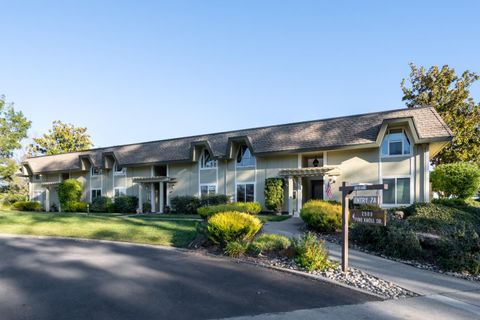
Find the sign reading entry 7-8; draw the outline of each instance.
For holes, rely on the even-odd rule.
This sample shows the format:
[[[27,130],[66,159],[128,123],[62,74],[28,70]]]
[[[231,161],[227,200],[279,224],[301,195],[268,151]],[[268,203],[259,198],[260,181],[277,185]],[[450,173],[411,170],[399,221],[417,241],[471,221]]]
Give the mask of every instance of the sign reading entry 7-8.
[[[342,236],[343,240],[342,247],[342,271],[347,273],[348,269],[348,236],[349,214],[349,196],[353,191],[368,190],[388,190],[388,184],[363,185],[347,186],[346,182],[342,182],[342,186],[338,190],[342,192]],[[363,221],[364,216],[361,220]],[[367,209],[363,211],[368,211]],[[356,212],[352,210],[354,213]],[[359,216],[356,217],[360,218]]]

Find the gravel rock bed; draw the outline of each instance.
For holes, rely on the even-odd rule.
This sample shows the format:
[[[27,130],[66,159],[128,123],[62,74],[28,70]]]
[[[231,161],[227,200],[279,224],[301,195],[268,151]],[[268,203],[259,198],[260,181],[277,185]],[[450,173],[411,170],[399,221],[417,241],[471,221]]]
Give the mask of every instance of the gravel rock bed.
[[[339,265],[323,271],[315,271],[309,272],[297,265],[292,259],[286,258],[272,258],[264,257],[260,258],[246,257],[242,259],[261,265],[278,267],[305,272],[318,276],[326,278],[379,295],[388,299],[398,299],[418,296],[418,294],[398,286],[390,282],[381,279],[354,268],[349,268],[349,272],[345,274],[341,271],[341,267]]]
[[[431,264],[426,263],[413,260],[406,260],[392,257],[381,254],[377,252],[368,250],[356,244],[351,242],[349,246],[350,248],[370,254],[378,256],[383,258],[410,265],[417,268],[431,271],[467,280],[474,281],[480,281],[480,275],[473,275],[466,272],[465,273],[446,271],[442,270],[436,266]],[[318,238],[323,240],[341,245],[342,243],[342,238],[340,234],[328,234],[316,233]]]

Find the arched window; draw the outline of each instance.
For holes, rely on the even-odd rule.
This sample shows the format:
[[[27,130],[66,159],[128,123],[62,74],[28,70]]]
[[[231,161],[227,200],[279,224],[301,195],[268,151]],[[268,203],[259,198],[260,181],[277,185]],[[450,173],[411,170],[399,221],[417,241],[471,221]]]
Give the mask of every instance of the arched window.
[[[237,157],[236,166],[239,167],[246,167],[255,166],[255,158],[252,154],[250,150],[247,146],[248,145],[242,145],[239,150]]]
[[[381,146],[381,153],[383,157],[396,156],[402,156],[411,154],[411,144],[407,135],[404,129],[398,128],[400,129],[390,129],[385,136]]]
[[[200,166],[202,169],[209,168],[216,168],[217,166],[217,160],[214,160],[211,155],[209,151],[206,149],[204,149],[200,158]]]

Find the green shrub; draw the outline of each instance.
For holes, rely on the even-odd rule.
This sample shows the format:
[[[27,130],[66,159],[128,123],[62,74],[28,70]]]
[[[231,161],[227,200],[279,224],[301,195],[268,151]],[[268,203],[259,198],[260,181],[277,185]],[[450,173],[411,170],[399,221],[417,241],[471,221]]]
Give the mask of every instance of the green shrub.
[[[249,251],[250,251],[258,255],[258,254],[273,253],[278,252],[282,250],[288,249],[291,245],[290,239],[285,236],[281,235],[264,233],[254,239],[249,246]]]
[[[245,241],[249,240],[260,230],[262,225],[259,219],[245,213],[237,212],[221,212],[223,213],[218,213],[210,217],[207,224],[207,230],[209,238],[215,243],[224,245],[229,242],[234,241]]]
[[[219,205],[202,207],[197,209],[197,213],[203,218],[207,218],[217,213],[224,212],[232,211],[241,212],[252,214],[258,214],[261,210],[261,204],[254,202],[249,202],[245,203],[241,202],[237,202],[229,204],[223,204]]]
[[[87,202],[77,201],[71,201],[61,208],[63,212],[87,212],[87,207],[88,203]]]
[[[120,213],[135,213],[138,207],[138,198],[134,196],[120,196],[114,198],[114,211]]]
[[[16,210],[23,211],[40,211],[42,210],[42,206],[40,202],[34,201],[18,201],[13,204],[13,208]]]
[[[90,211],[93,212],[104,213],[108,212],[108,207],[112,202],[112,201],[109,197],[99,196],[101,197],[96,197],[92,202],[90,206]]]
[[[144,202],[142,205],[142,212],[145,213],[151,213],[151,203],[147,202]]]
[[[384,239],[386,236],[387,227],[381,227],[372,225],[360,224],[352,224],[350,231],[350,237],[352,241],[367,248],[368,249],[378,251],[383,251]]]
[[[82,194],[82,184],[78,180],[74,179],[67,179],[63,181],[58,185],[58,196],[61,207],[63,211],[70,212],[75,212],[74,207],[75,209],[75,204],[69,204],[71,203],[75,203],[80,201]]]
[[[265,188],[264,192],[265,200],[265,205],[267,209],[272,210],[276,212],[281,212],[283,207],[284,199],[284,180],[281,178],[266,178],[265,181]]]
[[[422,259],[423,252],[419,240],[417,236],[412,230],[407,227],[389,226],[386,231],[385,236],[383,240],[383,251],[386,255],[403,259],[414,259],[418,260]]]
[[[309,228],[320,231],[327,232],[333,232],[336,230],[341,228],[342,218],[342,210],[341,205],[335,203],[319,200],[311,200],[306,202],[301,211],[300,215],[303,221],[307,224]]]
[[[224,251],[226,255],[237,258],[243,256],[246,252],[248,248],[248,244],[246,242],[238,241],[232,241],[227,243]]]
[[[432,190],[440,193],[444,197],[453,197],[462,199],[466,199],[475,195],[478,191],[480,187],[480,170],[478,166],[472,163],[466,163],[458,162],[460,163],[443,164],[436,166],[431,174]]]
[[[200,206],[200,201],[201,200],[196,197],[192,196],[176,196],[171,199],[171,205],[174,212],[180,214],[196,214],[197,210]]]
[[[200,200],[200,205],[201,207],[208,206],[213,206],[218,205],[225,204],[229,203],[230,199],[229,196],[221,194],[217,194],[213,195],[210,195],[202,196]]]
[[[317,270],[321,271],[333,265],[328,261],[328,252],[324,246],[323,241],[319,241],[313,233],[308,232],[299,239],[294,239],[293,244],[296,252],[295,261],[298,265],[304,268],[309,271]]]

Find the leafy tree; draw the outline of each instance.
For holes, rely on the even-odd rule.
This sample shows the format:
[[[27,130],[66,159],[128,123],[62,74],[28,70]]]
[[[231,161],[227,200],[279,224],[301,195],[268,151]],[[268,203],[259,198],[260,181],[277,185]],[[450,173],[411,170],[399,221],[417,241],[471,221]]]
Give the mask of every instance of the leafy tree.
[[[431,174],[432,189],[439,192],[443,197],[453,197],[462,199],[466,199],[473,196],[479,190],[480,184],[480,169],[476,164],[470,163],[453,163],[449,164],[442,164],[435,167]]]
[[[272,210],[278,213],[282,211],[284,200],[284,192],[283,187],[284,183],[282,178],[267,178],[265,181],[265,188],[264,192],[265,200],[265,206],[270,210]]]
[[[21,148],[21,140],[27,137],[27,132],[31,125],[31,122],[27,120],[21,111],[15,111],[13,103],[7,103],[5,100],[5,96],[0,96],[0,158],[10,158],[14,150]]]
[[[442,68],[434,66],[427,70],[423,67],[418,68],[414,63],[410,64],[411,71],[409,79],[410,87],[407,88],[405,79],[402,80],[401,87],[404,95],[402,99],[409,108],[413,108],[427,105],[432,106],[436,109],[453,132],[454,136],[453,141],[437,155],[432,160],[432,164],[436,165],[444,163],[463,162],[473,162],[480,163],[480,103],[476,103],[470,95],[470,88],[472,84],[480,78],[476,73],[467,70],[460,75],[456,74],[454,69],[445,64]]]
[[[63,210],[67,212],[74,212],[77,204],[80,200],[82,195],[83,187],[79,181],[75,179],[67,179],[63,181],[58,185],[58,195],[59,201]]]
[[[50,155],[62,153],[87,150],[93,145],[89,135],[87,133],[87,127],[76,127],[71,124],[67,124],[57,120],[53,122],[52,129],[49,129],[48,133],[38,138],[33,138],[34,143],[31,144],[29,151],[30,155]]]

